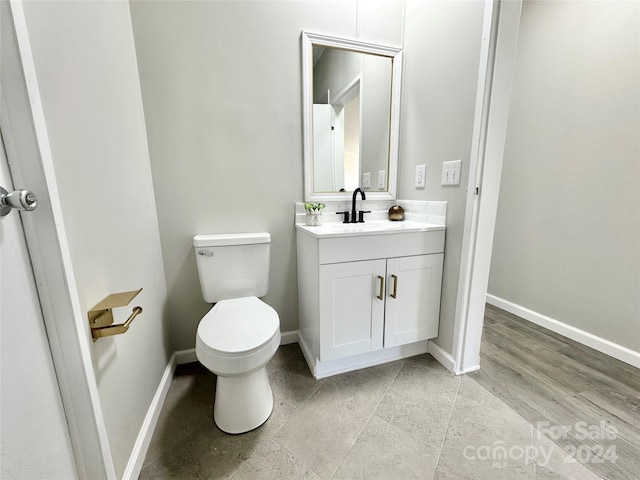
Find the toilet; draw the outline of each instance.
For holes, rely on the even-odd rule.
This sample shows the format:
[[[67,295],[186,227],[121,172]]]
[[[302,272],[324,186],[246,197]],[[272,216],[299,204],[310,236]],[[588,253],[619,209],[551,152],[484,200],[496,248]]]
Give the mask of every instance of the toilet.
[[[269,286],[270,248],[270,233],[243,233],[236,234],[197,235],[193,238],[199,279],[204,300],[215,304],[201,320],[197,328],[196,343],[196,356],[203,365],[217,376],[214,404],[214,421],[222,431],[232,434],[244,433],[259,427],[268,419],[273,409],[273,397],[266,369],[266,365],[274,355],[280,343],[279,317],[276,311],[258,298],[266,294]]]

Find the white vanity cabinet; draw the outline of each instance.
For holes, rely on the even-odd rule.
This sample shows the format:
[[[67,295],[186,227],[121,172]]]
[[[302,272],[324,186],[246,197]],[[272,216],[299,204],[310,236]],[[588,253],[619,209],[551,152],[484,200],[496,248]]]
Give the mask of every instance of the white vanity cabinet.
[[[383,285],[386,274],[386,261],[376,260],[319,265],[319,309],[320,359],[324,361],[373,351],[383,348],[384,310],[384,290]],[[381,297],[376,296],[377,285],[380,285]]]
[[[444,243],[444,226],[437,230],[415,232],[325,237],[311,235],[304,229],[297,230],[300,327],[299,331],[300,345],[314,375],[318,378],[379,363],[426,352],[427,340],[437,336],[438,331]]]

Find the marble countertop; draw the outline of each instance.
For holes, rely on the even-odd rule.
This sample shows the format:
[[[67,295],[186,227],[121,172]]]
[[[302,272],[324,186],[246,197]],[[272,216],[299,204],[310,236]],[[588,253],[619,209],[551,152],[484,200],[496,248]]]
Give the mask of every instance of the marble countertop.
[[[363,223],[354,223],[328,222],[315,226],[310,226],[298,223],[295,225],[297,229],[307,234],[316,238],[323,238],[370,235],[377,235],[445,230],[446,226],[429,223],[410,220],[397,221],[381,220],[371,220]]]

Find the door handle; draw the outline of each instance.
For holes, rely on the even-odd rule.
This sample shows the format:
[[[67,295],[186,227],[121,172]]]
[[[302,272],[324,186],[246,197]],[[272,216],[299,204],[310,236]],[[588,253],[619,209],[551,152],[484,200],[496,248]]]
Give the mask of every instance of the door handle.
[[[398,278],[396,275],[392,274],[391,276],[393,279],[393,292],[389,295],[393,298],[396,299],[397,297],[397,290]]]
[[[379,287],[379,295],[376,297],[380,300],[384,300],[384,296],[383,298],[384,292],[384,278],[381,276],[379,275],[377,276],[380,282]]]
[[[30,190],[17,190],[10,193],[4,188],[0,187],[0,216],[4,216],[11,212],[12,209],[16,209],[24,211],[33,211],[37,206],[37,197]]]

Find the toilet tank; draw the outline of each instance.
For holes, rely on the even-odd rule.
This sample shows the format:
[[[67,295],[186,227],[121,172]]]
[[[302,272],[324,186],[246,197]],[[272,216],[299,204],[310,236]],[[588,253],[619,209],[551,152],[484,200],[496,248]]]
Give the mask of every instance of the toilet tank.
[[[268,292],[269,282],[270,256],[270,234],[265,232],[255,233],[200,235],[193,236],[193,244],[195,249],[198,274],[204,300],[209,303],[214,303],[221,300],[251,296],[262,297]]]

